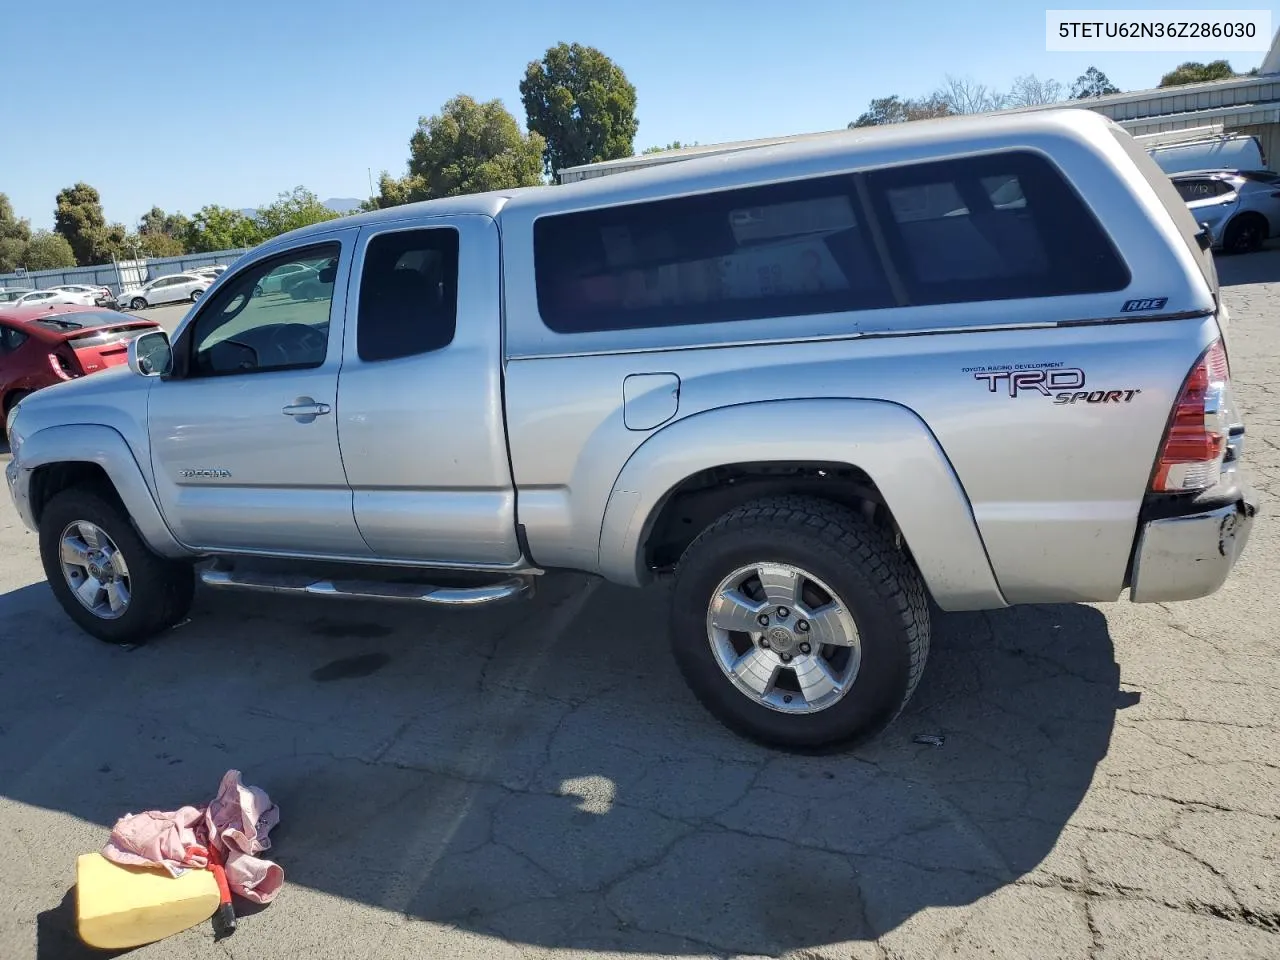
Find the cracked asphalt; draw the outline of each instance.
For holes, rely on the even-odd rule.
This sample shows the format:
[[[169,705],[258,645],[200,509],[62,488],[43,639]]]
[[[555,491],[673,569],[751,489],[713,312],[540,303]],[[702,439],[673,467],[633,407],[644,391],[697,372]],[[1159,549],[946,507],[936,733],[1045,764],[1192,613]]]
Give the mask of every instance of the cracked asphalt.
[[[1280,594],[1275,585],[1278,525],[1273,487],[1280,475],[1280,251],[1222,260],[1237,388],[1248,417],[1247,461],[1265,500],[1247,552],[1223,591],[1192,604],[1044,606],[938,617],[930,665],[911,707],[878,741],[845,755],[796,758],[738,741],[702,712],[679,680],[666,648],[663,590],[633,592],[576,576],[548,576],[535,602],[472,614],[202,593],[190,622],[147,647],[125,652],[79,635],[51,599],[28,534],[3,498],[0,528],[0,956],[14,960],[97,956],[77,944],[72,927],[75,855],[101,847],[115,818],[127,812],[208,801],[228,767],[268,790],[283,812],[271,854],[286,870],[286,887],[270,907],[243,915],[236,935],[215,945],[207,923],[131,954],[141,958],[661,957],[962,958],[1225,960],[1280,957]],[[913,743],[920,733],[945,737],[941,747]]]

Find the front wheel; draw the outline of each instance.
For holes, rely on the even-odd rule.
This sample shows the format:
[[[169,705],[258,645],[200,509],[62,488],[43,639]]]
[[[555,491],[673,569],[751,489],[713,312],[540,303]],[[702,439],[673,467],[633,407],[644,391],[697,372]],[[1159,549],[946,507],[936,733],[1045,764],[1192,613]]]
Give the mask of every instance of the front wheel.
[[[1266,240],[1268,231],[1267,220],[1258,214],[1244,214],[1231,221],[1223,236],[1223,248],[1226,252],[1239,254],[1254,252],[1260,249]]]
[[[62,608],[83,630],[100,640],[116,644],[140,643],[178,623],[188,612],[194,595],[194,571],[190,565],[157,556],[139,537],[121,506],[95,488],[82,486],[65,490],[53,496],[41,515],[39,529],[40,553],[47,579]]]
[[[919,681],[928,652],[930,627],[925,588],[914,566],[882,531],[845,507],[815,498],[788,496],[755,501],[728,512],[700,534],[684,553],[676,572],[671,619],[673,650],[683,675],[699,700],[728,727],[747,737],[774,746],[805,749],[830,747],[874,735],[888,725],[904,707]]]

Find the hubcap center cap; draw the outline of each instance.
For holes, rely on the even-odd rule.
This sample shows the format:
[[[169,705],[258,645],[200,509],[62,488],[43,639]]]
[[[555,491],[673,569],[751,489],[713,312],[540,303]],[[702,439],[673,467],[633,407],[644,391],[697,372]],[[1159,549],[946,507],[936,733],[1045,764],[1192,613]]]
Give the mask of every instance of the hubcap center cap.
[[[784,627],[776,626],[767,631],[766,636],[771,647],[780,653],[790,653],[796,642],[795,638],[790,630]]]

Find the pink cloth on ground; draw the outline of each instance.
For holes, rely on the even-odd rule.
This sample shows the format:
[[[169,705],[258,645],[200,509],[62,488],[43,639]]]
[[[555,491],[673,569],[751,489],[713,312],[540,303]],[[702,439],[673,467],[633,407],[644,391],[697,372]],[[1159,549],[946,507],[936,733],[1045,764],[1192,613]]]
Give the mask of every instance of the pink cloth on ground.
[[[124,865],[160,866],[176,877],[189,868],[204,869],[208,860],[187,853],[190,847],[216,845],[223,858],[230,891],[257,903],[270,903],[284,882],[283,868],[256,855],[272,846],[268,834],[279,822],[279,809],[262,789],[242,784],[240,771],[230,769],[223,777],[216,797],[205,807],[185,806],[173,812],[151,811],[123,816],[116,824],[102,854],[108,859]]]

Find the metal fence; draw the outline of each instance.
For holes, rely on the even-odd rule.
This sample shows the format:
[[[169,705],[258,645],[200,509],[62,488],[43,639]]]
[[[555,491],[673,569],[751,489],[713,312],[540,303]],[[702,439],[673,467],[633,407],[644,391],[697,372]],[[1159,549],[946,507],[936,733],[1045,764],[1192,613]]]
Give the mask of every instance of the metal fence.
[[[0,288],[15,287],[42,289],[65,284],[78,284],[109,287],[117,296],[121,291],[121,278],[115,262],[102,265],[6,274],[0,274]],[[144,260],[147,281],[204,266],[229,265],[246,252],[245,248],[163,258],[148,258]]]

